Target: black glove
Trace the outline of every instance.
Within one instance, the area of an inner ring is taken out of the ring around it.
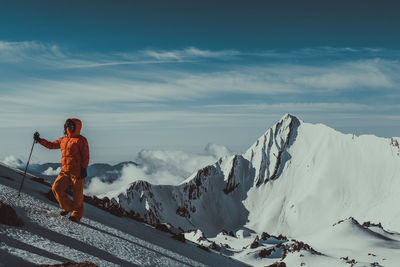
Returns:
[[[42,139],[40,138],[40,134],[37,132],[35,132],[33,138],[35,141],[35,143],[39,143]]]
[[[80,178],[84,178],[87,177],[87,169],[85,168],[81,168]]]

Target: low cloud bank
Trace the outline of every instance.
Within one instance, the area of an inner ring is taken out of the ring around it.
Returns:
[[[101,197],[107,196],[112,197],[116,196],[126,190],[132,182],[139,180],[144,180],[154,184],[167,184],[176,185],[180,183],[197,170],[207,165],[215,163],[221,157],[233,154],[229,149],[223,146],[214,144],[208,144],[205,148],[203,154],[192,154],[181,151],[169,151],[143,150],[138,153],[137,157],[134,161],[140,165],[136,166],[132,164],[128,164],[122,169],[120,178],[111,183],[103,182],[100,178],[94,177],[85,190],[85,194]]]
[[[44,171],[43,174],[46,175],[50,176],[54,176],[59,174],[61,170],[61,167],[59,167],[55,169],[54,169],[51,167],[50,167]]]
[[[1,161],[2,163],[7,165],[13,168],[20,168],[24,166],[24,162],[20,159],[12,155],[8,155],[10,156],[7,156]]]

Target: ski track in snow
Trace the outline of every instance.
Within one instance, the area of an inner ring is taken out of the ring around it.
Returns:
[[[45,203],[36,204],[39,200],[29,195],[22,193],[21,198],[16,199],[18,191],[9,187],[0,184],[1,194],[6,203],[14,203],[13,206],[24,223],[24,227],[13,227],[0,225],[0,234],[1,238],[0,249],[12,255],[16,255],[33,264],[54,264],[69,261],[79,262],[88,260],[100,266],[206,266],[200,263],[120,231],[84,217],[79,224],[71,222],[66,218],[61,217],[58,213],[60,209]]]

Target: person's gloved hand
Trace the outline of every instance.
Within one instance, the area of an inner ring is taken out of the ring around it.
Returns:
[[[35,132],[33,138],[35,141],[35,143],[39,143],[41,141],[40,134],[37,132]]]
[[[86,178],[87,176],[87,169],[85,168],[81,168],[81,173],[80,177],[82,178]]]

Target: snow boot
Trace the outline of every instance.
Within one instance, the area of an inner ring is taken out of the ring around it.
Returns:
[[[64,211],[64,210],[60,212],[61,217],[62,216],[66,216],[69,212],[70,211]]]
[[[70,215],[69,220],[75,222],[79,222],[79,221],[75,216],[71,216]]]

